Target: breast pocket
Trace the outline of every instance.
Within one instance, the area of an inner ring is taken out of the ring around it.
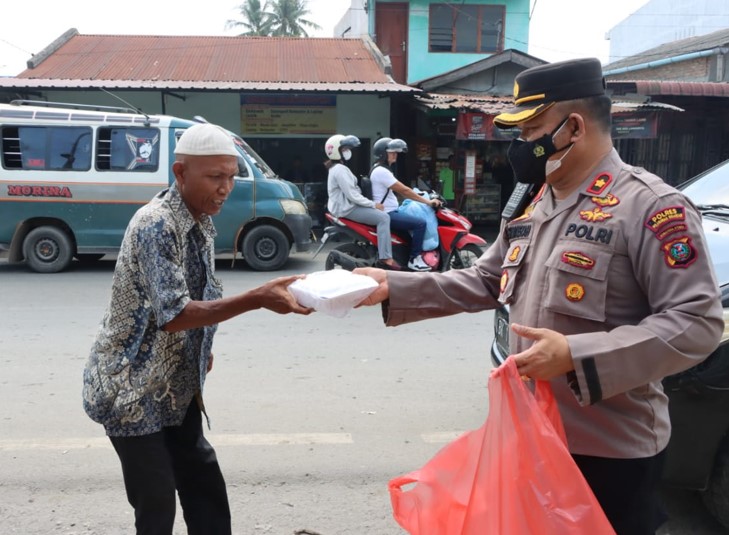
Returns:
[[[548,286],[544,306],[550,311],[580,318],[603,322],[606,316],[607,273],[613,255],[612,251],[588,246],[579,242],[563,242],[558,244],[546,262]]]
[[[512,303],[515,297],[516,283],[525,257],[530,244],[528,241],[516,241],[511,243],[502,263],[502,273],[500,283],[500,287],[499,302],[506,304]]]

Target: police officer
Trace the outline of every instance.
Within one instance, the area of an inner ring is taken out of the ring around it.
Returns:
[[[619,535],[650,534],[666,519],[656,493],[670,432],[668,402],[661,385],[662,378],[698,364],[717,347],[723,326],[718,287],[705,245],[700,215],[688,199],[653,174],[622,162],[611,141],[610,102],[598,59],[580,59],[543,65],[525,70],[515,78],[514,107],[494,119],[498,127],[519,127],[521,136],[510,145],[508,155],[517,181],[543,184],[525,211],[503,224],[499,237],[471,269],[429,274],[388,273],[371,269],[357,270],[375,278],[381,285],[365,304],[382,302],[387,326],[463,312],[473,312],[509,304],[512,322],[511,352],[522,375],[551,382],[565,426],[570,451]]]

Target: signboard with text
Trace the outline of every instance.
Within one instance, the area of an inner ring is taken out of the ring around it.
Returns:
[[[266,135],[299,134],[331,135],[336,129],[337,120],[336,105],[336,96],[324,95],[245,95],[241,96],[241,131],[244,136]]]
[[[517,134],[519,130],[514,128],[504,129],[500,129],[493,124],[494,115],[488,115],[483,113],[469,112],[459,112],[457,120],[456,139],[463,140],[503,140],[507,141],[513,139]]]
[[[657,112],[628,112],[626,113],[617,113],[612,115],[612,135],[613,139],[648,139],[657,137]]]

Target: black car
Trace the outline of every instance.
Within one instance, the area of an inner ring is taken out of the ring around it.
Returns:
[[[672,426],[672,435],[666,451],[666,463],[663,477],[666,484],[687,489],[701,491],[705,506],[719,522],[729,529],[729,159],[677,187],[694,202],[702,213],[704,233],[720,287],[724,311],[725,329],[720,345],[705,361],[693,368],[663,380],[664,389],[669,398],[669,409]],[[509,353],[509,320],[508,305],[495,310],[494,325],[494,339],[491,350],[492,361],[496,367],[504,362]]]

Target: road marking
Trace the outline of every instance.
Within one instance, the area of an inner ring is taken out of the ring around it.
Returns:
[[[351,433],[253,433],[251,434],[211,434],[206,436],[214,447],[242,446],[315,445],[334,445],[355,444]],[[60,450],[64,451],[84,449],[112,448],[109,438],[103,437],[70,438],[0,440],[0,451],[47,450]],[[451,442],[463,434],[461,430],[420,434],[421,439],[426,443],[433,444],[443,444]]]
[[[436,444],[441,443],[447,443],[451,442],[456,439],[463,434],[463,431],[450,431],[446,432],[438,432],[422,434],[421,435],[422,440],[427,443],[432,443]]]
[[[206,436],[213,446],[254,446],[287,445],[340,444],[353,444],[351,433],[280,433],[278,434],[211,434]],[[6,440],[0,440],[0,451],[35,450],[68,450],[98,448],[111,448],[111,443],[107,437],[95,437],[93,438],[54,438],[43,440],[36,439]]]

